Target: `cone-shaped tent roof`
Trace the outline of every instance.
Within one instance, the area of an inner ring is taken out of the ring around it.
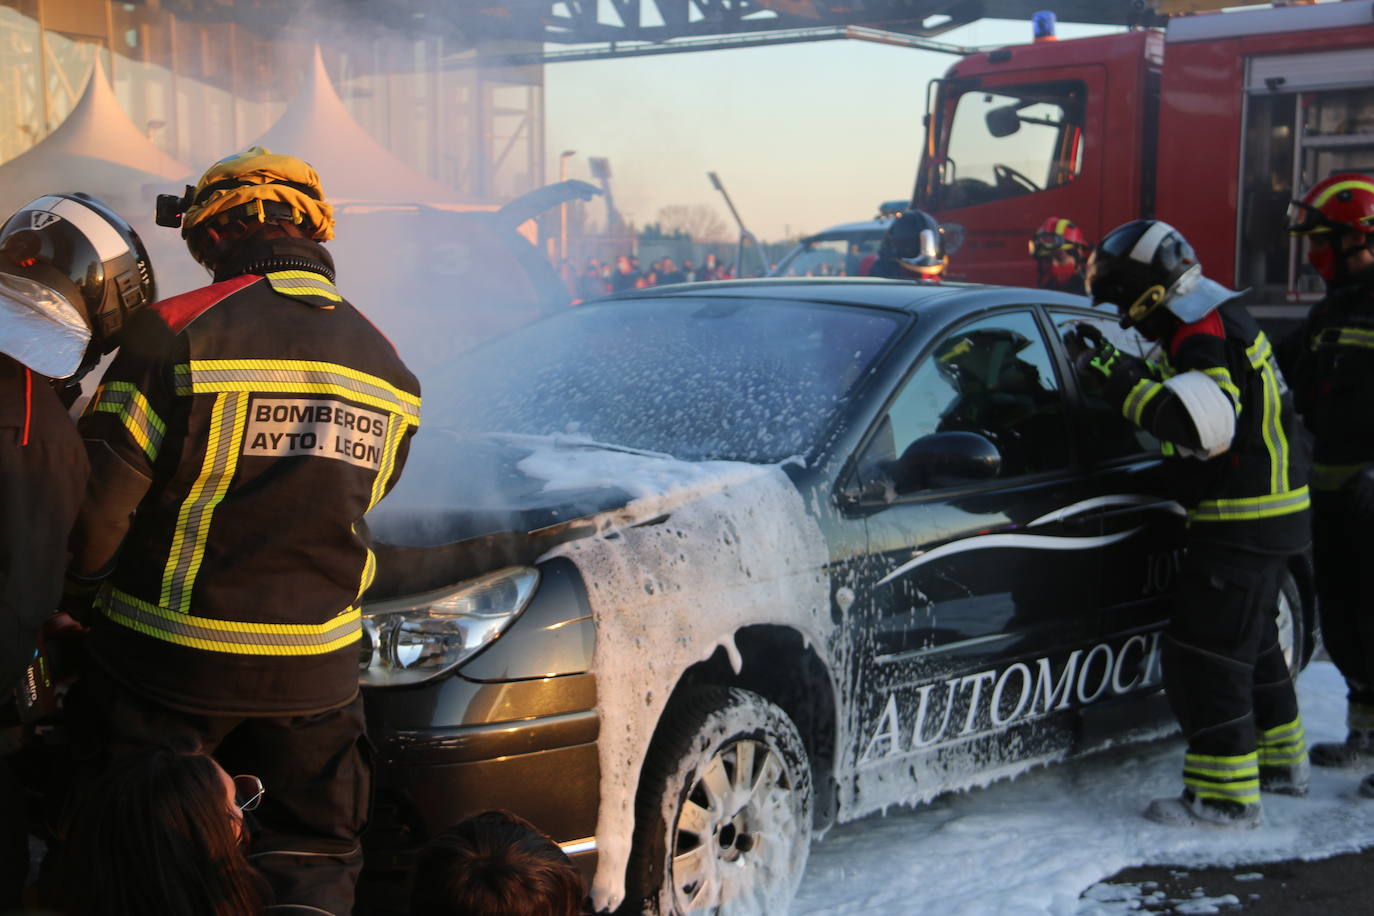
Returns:
[[[174,191],[187,180],[191,170],[151,143],[123,111],[115,96],[98,56],[80,100],[60,126],[32,148],[0,166],[0,218],[45,192],[82,191],[101,197],[123,215],[130,216],[150,200],[153,185],[164,191]]]
[[[336,204],[460,204],[458,193],[412,169],[370,136],[345,108],[325,69],[317,45],[302,89],[278,121],[252,144],[308,161],[318,172],[327,199]]]

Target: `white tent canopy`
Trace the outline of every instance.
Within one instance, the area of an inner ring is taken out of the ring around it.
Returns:
[[[153,196],[159,192],[179,191],[188,179],[190,169],[154,145],[139,130],[119,105],[98,56],[80,100],[60,126],[28,151],[0,165],[0,213],[5,214],[46,193],[84,191],[103,199],[123,215],[138,223],[146,208],[150,217]]]
[[[345,108],[325,69],[317,46],[303,87],[279,120],[251,145],[262,146],[274,152],[291,155],[309,162],[318,171],[326,198],[336,204],[420,204],[443,207],[462,203],[455,191],[415,171],[372,138]]]

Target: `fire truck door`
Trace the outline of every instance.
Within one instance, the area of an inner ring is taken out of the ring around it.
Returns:
[[[1034,265],[1026,247],[1034,228],[1050,216],[1067,217],[1092,232],[1099,227],[1106,121],[1106,70],[1098,65],[1077,65],[1002,74],[973,81],[946,80],[941,90],[942,122],[947,125],[936,151],[936,169],[923,191],[932,199],[918,202],[944,223],[962,229],[964,245],[952,260],[951,273],[957,279],[1016,285],[1035,285]]]

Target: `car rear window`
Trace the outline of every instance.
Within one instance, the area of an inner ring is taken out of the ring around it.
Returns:
[[[426,422],[471,434],[503,432],[536,435],[577,435],[608,444],[665,453],[687,460],[723,459],[767,463],[809,453],[842,404],[908,317],[876,309],[753,299],[673,298],[593,303],[518,329],[465,355],[425,390]]]

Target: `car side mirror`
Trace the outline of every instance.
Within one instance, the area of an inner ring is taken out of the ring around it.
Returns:
[[[1017,105],[1010,105],[989,110],[985,116],[986,127],[993,138],[1002,138],[1010,136],[1019,131],[1021,124]]]
[[[886,467],[897,493],[903,494],[933,487],[950,486],[995,478],[1000,471],[1001,457],[997,448],[986,436],[969,432],[939,432],[922,437],[911,443],[897,460]]]

